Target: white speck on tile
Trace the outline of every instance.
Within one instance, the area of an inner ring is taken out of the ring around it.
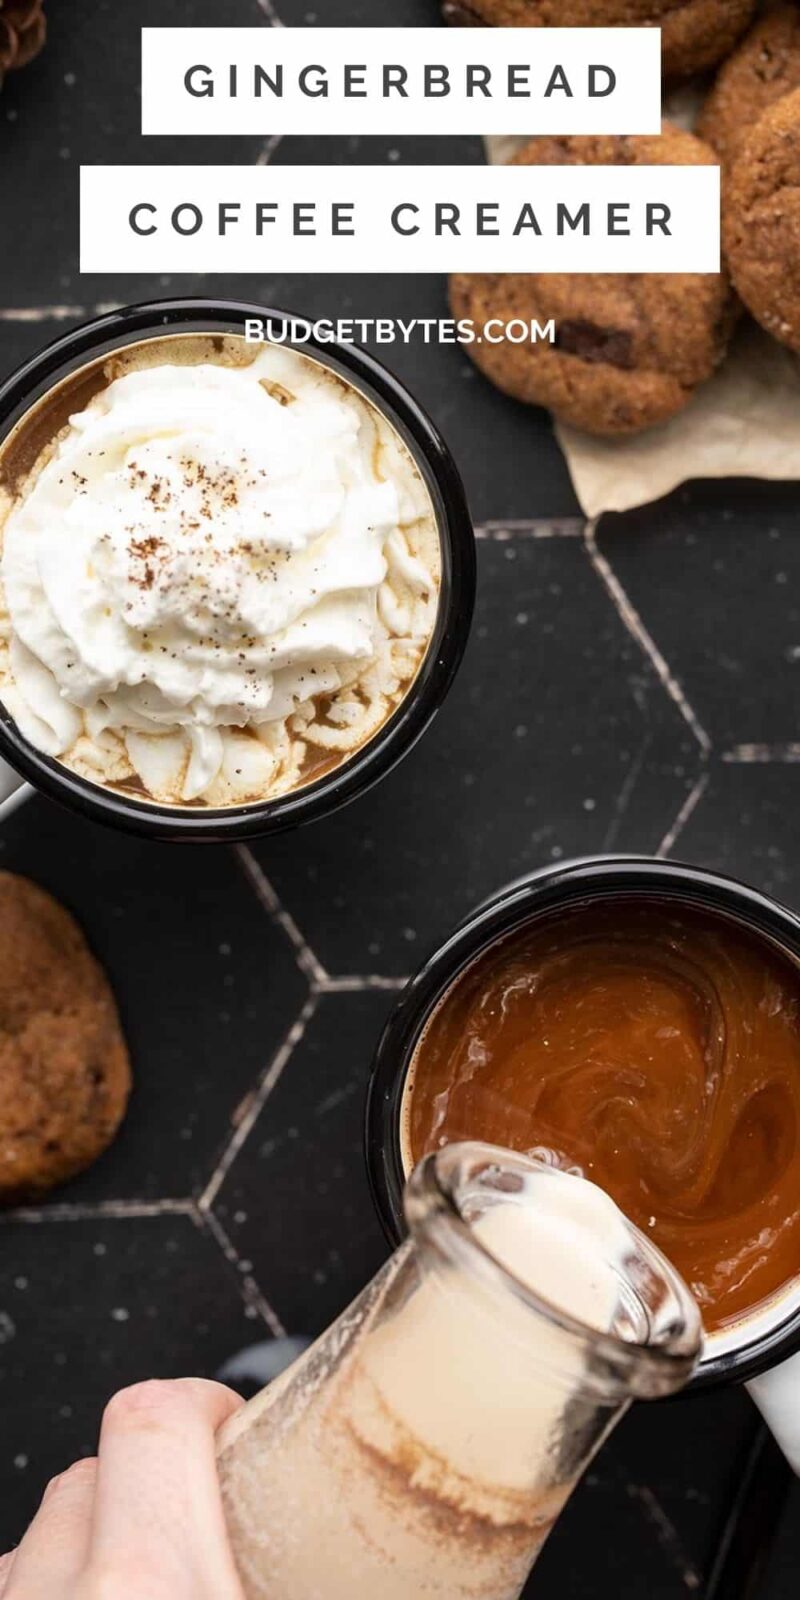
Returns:
[[[0,1347],[11,1342],[16,1334],[16,1327],[12,1319],[8,1313],[0,1311]]]
[[[24,1454],[19,1454],[14,1457],[13,1465],[18,1471],[23,1471],[29,1466],[29,1457]]]
[[[22,1291],[26,1290],[29,1286],[29,1279],[23,1276],[19,1276],[14,1279],[14,1286],[17,1290]]]
[[[125,1323],[129,1321],[130,1313],[125,1307],[118,1307],[111,1310],[111,1319],[118,1323]]]

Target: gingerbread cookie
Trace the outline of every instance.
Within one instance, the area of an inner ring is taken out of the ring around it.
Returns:
[[[800,86],[800,12],[793,6],[782,5],[764,16],[747,35],[732,55],[722,66],[701,113],[696,130],[716,151],[727,165],[734,158],[748,132],[767,108]]]
[[[757,0],[443,0],[444,19],[455,25],[575,27],[594,26],[660,26],[662,30],[662,60],[664,77],[679,78],[713,67],[730,52],[754,14]]]
[[[741,299],[758,322],[779,341],[800,352],[800,88],[767,109],[746,136],[731,169],[723,209],[723,243],[732,278]]]
[[[70,914],[34,882],[0,871],[0,1201],[7,1203],[39,1195],[90,1165],[111,1142],[124,1115],[131,1086],[129,1059],[110,985]]]
[[[725,275],[681,274],[486,274],[455,276],[451,281],[451,301],[455,317],[472,318],[478,327],[492,319],[555,322],[555,343],[540,340],[523,344],[476,342],[466,347],[476,363],[499,388],[521,400],[548,407],[557,417],[591,433],[609,436],[636,432],[665,420],[686,406],[696,387],[711,375],[724,355],[734,319],[734,301]],[[522,164],[716,164],[712,150],[692,135],[666,124],[661,136],[540,138],[530,141],[514,160]]]

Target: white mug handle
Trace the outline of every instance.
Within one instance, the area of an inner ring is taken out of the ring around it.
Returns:
[[[8,817],[20,806],[33,796],[34,790],[31,785],[21,779],[17,773],[4,761],[0,760],[0,823]]]
[[[800,1477],[800,1352],[779,1365],[747,1383],[748,1390],[795,1473]]]

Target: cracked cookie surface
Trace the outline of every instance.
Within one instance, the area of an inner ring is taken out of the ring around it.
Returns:
[[[711,376],[724,355],[735,316],[734,301],[725,274],[486,274],[453,276],[449,287],[455,317],[472,319],[479,326],[491,319],[555,322],[555,343],[538,340],[523,344],[478,342],[465,346],[473,360],[501,390],[523,401],[547,407],[560,419],[594,434],[610,436],[637,432],[670,418],[687,404],[697,386]],[[717,164],[713,151],[693,135],[666,124],[661,136],[534,138],[515,156],[515,164],[542,165]]]
[[[794,6],[782,5],[761,18],[721,68],[702,110],[695,132],[712,146],[726,164],[734,159],[751,129],[766,109],[800,86],[800,13]]]
[[[443,11],[446,20],[454,25],[533,26],[556,27],[613,26],[657,26],[662,28],[662,61],[664,77],[679,78],[713,67],[729,53],[753,16],[757,0],[444,0]]]
[[[45,891],[25,878],[0,871],[0,1204],[33,1198],[90,1165],[111,1142],[124,1116],[131,1085],[129,1059],[111,987],[72,916]]]
[[[723,243],[735,289],[752,315],[769,333],[795,351],[800,351],[800,88],[767,109],[747,135],[730,172],[723,209]]]

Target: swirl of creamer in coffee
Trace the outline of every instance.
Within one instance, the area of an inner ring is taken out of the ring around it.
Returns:
[[[487,948],[453,983],[427,1025],[416,1050],[404,1111],[407,1167],[447,1142],[474,1138],[525,1151],[548,1149],[559,1165],[578,1170],[609,1193],[624,1213],[675,1263],[701,1307],[707,1332],[716,1332],[788,1290],[800,1274],[800,979],[796,965],[763,938],[690,904],[621,897],[540,917]]]
[[[332,764],[364,745],[378,730],[416,672],[435,623],[440,552],[429,495],[407,450],[386,421],[351,388],[297,353],[270,346],[245,365],[160,365],[124,371],[71,418],[50,456],[37,466],[7,517],[3,534],[0,695],[28,741],[91,780],[112,785],[139,779],[148,797],[175,803],[236,804],[272,796],[303,782],[314,765]]]

